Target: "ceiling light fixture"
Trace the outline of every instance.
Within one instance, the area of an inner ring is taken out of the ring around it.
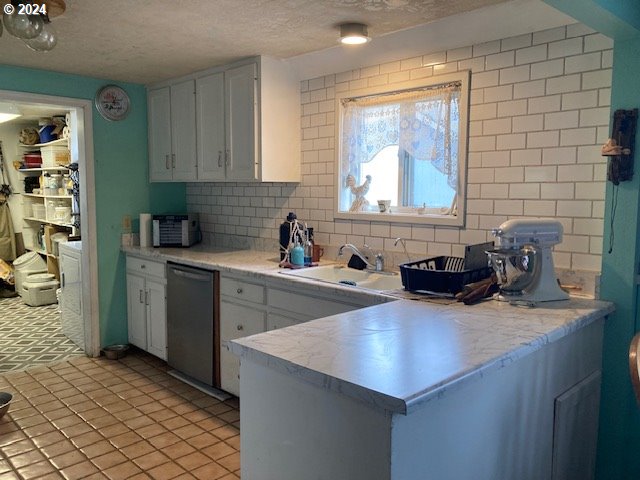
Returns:
[[[368,36],[367,25],[359,23],[345,23],[340,25],[340,42],[344,44],[351,45],[355,45],[367,43],[370,39]]]
[[[67,6],[63,0],[45,0],[41,3],[29,3],[19,0],[13,0],[4,6],[2,20],[5,30],[11,35],[24,41],[26,45],[34,51],[43,52],[52,50],[57,42],[57,36],[51,25],[50,18],[63,14]],[[2,33],[2,24],[0,24],[0,36]]]
[[[0,124],[14,119],[21,116],[22,114],[15,104],[10,103],[6,103],[2,102],[0,105]]]

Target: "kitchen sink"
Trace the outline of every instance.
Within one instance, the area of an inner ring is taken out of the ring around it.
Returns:
[[[401,278],[399,274],[390,272],[378,272],[366,270],[358,270],[342,266],[331,265],[320,266],[286,271],[282,271],[283,274],[316,280],[328,283],[350,285],[356,287],[379,291],[384,290],[390,290],[402,288]]]

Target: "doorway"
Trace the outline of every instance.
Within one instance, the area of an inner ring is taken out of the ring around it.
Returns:
[[[22,124],[37,119],[39,115],[59,114],[64,112],[73,127],[68,135],[68,148],[71,163],[76,162],[79,167],[76,174],[80,187],[77,196],[77,209],[81,214],[77,231],[81,239],[77,264],[82,273],[82,279],[77,286],[78,303],[82,305],[80,323],[83,330],[81,338],[67,344],[61,344],[40,356],[43,362],[58,354],[65,355],[65,349],[71,356],[79,352],[96,357],[99,353],[99,324],[98,307],[96,229],[95,222],[94,169],[92,123],[92,102],[87,100],[0,90],[0,102],[8,102],[27,113],[22,120],[13,120]],[[40,326],[43,332],[52,332],[56,322],[50,323],[56,317],[60,318],[57,305],[50,305],[49,309],[42,307],[32,308],[43,308],[42,313],[35,318],[33,313],[21,307],[25,304],[19,299],[0,300],[0,308],[7,307],[17,319],[26,317],[28,327],[32,330]],[[27,247],[31,251],[39,249],[34,244],[34,230],[40,228],[30,209],[32,216],[20,225],[22,244],[18,240],[18,248]],[[40,200],[37,194],[23,195],[25,190],[18,188],[19,193],[11,195],[11,211],[22,211],[26,198],[28,203],[41,204],[49,199]],[[17,135],[13,144],[4,144],[5,171],[13,169],[13,162],[21,160],[23,148],[18,146]],[[67,196],[60,195],[58,213],[64,216],[68,214],[66,201],[70,202]],[[65,219],[54,218],[54,223],[60,224],[61,230],[71,232],[65,226],[76,222]],[[38,251],[49,262],[48,250]],[[56,333],[51,333],[48,341],[55,340]],[[28,176],[40,176],[40,173],[32,173]],[[15,351],[18,344],[8,349]],[[18,172],[21,177],[25,176],[24,172]],[[47,221],[51,218],[47,210]]]

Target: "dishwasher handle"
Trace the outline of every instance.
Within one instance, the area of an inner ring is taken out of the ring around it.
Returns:
[[[197,281],[206,282],[210,282],[212,278],[212,275],[207,273],[207,274],[194,273],[194,272],[183,270],[172,266],[173,267],[169,267],[174,275],[181,277],[186,278]]]

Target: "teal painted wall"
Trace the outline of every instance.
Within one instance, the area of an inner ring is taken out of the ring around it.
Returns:
[[[124,257],[120,250],[120,241],[122,218],[125,214],[136,218],[140,212],[162,213],[186,211],[186,186],[182,184],[148,184],[146,92],[144,86],[101,79],[39,70],[0,65],[0,89],[93,100],[96,90],[108,83],[116,83],[125,89],[131,98],[131,112],[127,118],[119,122],[110,122],[103,119],[93,107],[93,126],[97,238],[98,262],[100,328],[101,345],[127,342],[126,283]]]
[[[606,189],[606,206],[601,285],[601,297],[616,303],[616,311],[606,322],[603,349],[603,369],[599,437],[596,478],[600,480],[640,479],[640,412],[631,388],[628,364],[628,347],[634,333],[640,330],[638,318],[638,291],[636,280],[640,258],[640,155],[638,151],[640,137],[636,137],[635,172],[633,181],[621,183],[616,190],[608,181]],[[549,4],[614,39],[614,50],[611,107],[612,116],[615,110],[640,108],[640,90],[637,85],[640,74],[640,2],[636,0],[544,0]],[[611,230],[615,235],[613,250],[609,254],[609,241]],[[616,212],[612,222],[612,205],[617,202]]]

